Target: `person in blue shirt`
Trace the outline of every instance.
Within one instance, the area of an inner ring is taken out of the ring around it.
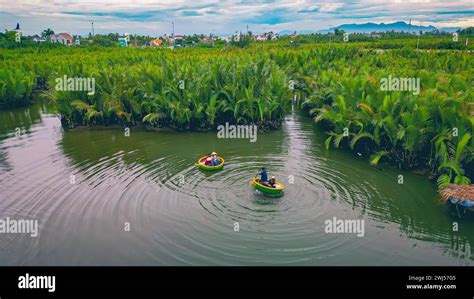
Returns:
[[[260,173],[259,172],[260,178],[260,184],[267,186],[268,184],[268,176],[266,170],[266,168],[264,167],[262,167]]]

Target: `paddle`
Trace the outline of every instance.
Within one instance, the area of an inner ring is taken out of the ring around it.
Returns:
[[[257,173],[254,177],[255,178],[259,175],[260,171],[260,168]]]
[[[259,175],[260,171],[260,168],[254,177],[254,179]],[[252,179],[251,183],[254,184],[253,180]]]

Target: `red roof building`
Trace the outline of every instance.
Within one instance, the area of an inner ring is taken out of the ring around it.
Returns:
[[[72,45],[73,43],[73,38],[70,34],[66,33],[58,33],[60,34],[55,34],[51,35],[51,42],[56,43],[60,43],[66,45]]]

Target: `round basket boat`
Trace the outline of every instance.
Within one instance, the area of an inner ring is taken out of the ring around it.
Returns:
[[[225,159],[219,156],[217,157],[222,161],[219,165],[213,166],[206,166],[204,163],[204,162],[207,157],[208,156],[202,156],[196,163],[196,164],[200,169],[208,171],[214,171],[222,169],[224,167]]]
[[[251,183],[257,190],[266,195],[273,196],[279,196],[283,194],[283,189],[284,191],[285,187],[282,183],[278,182],[276,182],[277,188],[268,187],[261,184],[260,183],[260,179],[258,178],[254,178],[251,182]]]

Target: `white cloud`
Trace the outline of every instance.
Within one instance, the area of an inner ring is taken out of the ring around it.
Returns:
[[[70,1],[56,0],[0,0],[0,19],[2,28],[12,29],[18,21],[26,34],[37,33],[45,28],[70,32],[74,34],[87,34],[90,30],[90,20],[93,19],[98,33],[105,33],[111,31],[123,32],[128,31],[145,34],[159,35],[170,31],[171,20],[175,22],[176,30],[183,34],[209,32],[227,33],[245,29],[247,23],[254,32],[269,30],[297,30],[308,29],[315,30],[346,23],[408,21],[411,17],[414,21],[439,26],[473,26],[473,9],[472,0],[447,1],[433,0],[359,0],[349,1],[327,0],[318,1],[304,0],[277,0],[273,1],[261,0],[203,0],[198,2],[190,0],[77,0]],[[450,15],[445,12],[455,12]],[[185,12],[192,16],[185,16]]]

